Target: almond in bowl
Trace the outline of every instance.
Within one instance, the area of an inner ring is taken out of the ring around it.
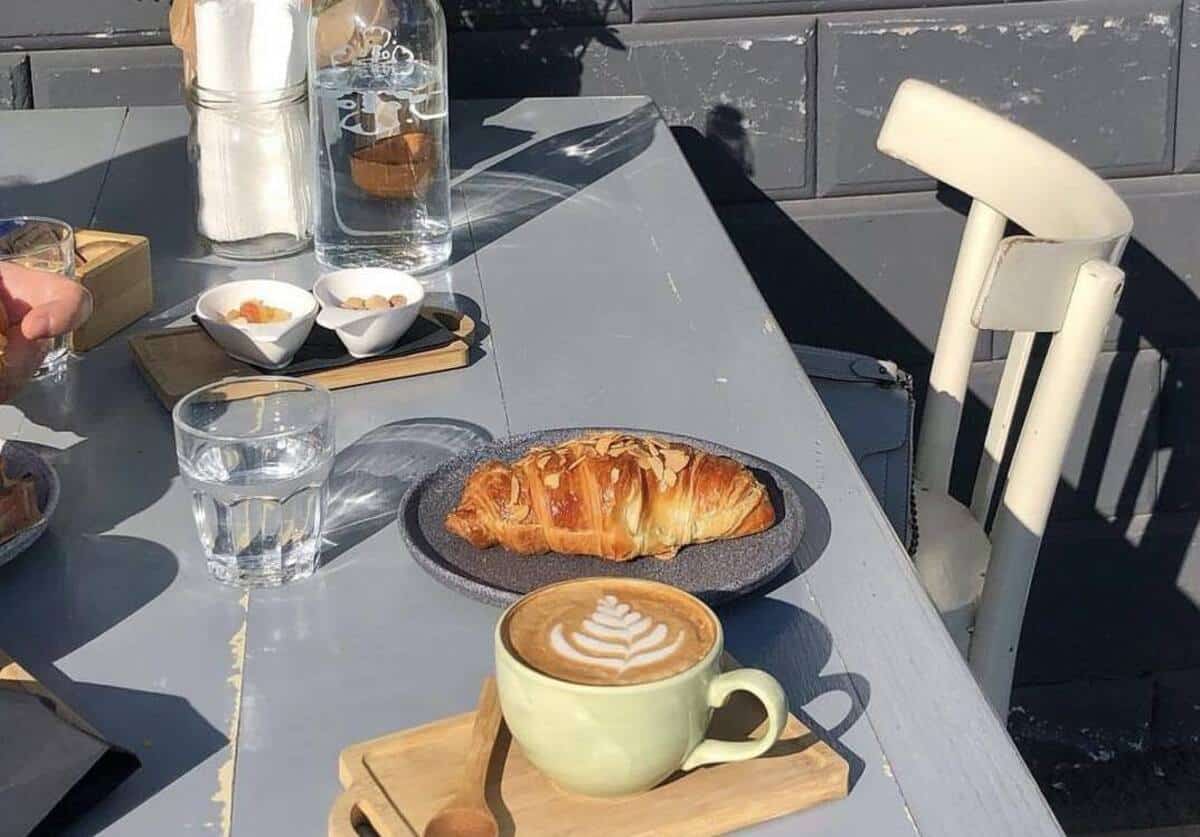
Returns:
[[[318,324],[335,331],[352,356],[360,358],[378,355],[389,351],[412,326],[420,312],[425,296],[423,285],[409,274],[389,268],[354,268],[332,272],[320,277],[314,286],[313,292],[322,308],[317,320]]]
[[[395,294],[390,297],[386,297],[376,294],[365,299],[357,296],[352,296],[341,301],[341,308],[349,310],[385,310],[403,307],[408,304],[407,298],[402,294]]]

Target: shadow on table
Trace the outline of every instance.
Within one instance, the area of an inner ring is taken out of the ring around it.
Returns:
[[[394,522],[401,499],[408,488],[427,472],[453,456],[492,441],[492,435],[483,428],[468,422],[446,418],[416,418],[389,423],[369,432],[340,452],[335,460],[329,483],[329,514],[326,520],[322,567],[332,565],[349,549]]]
[[[52,182],[32,184],[19,183],[0,190],[0,200],[15,205],[34,194],[69,195],[78,192],[83,185],[98,180],[112,186],[112,181],[118,181],[121,187],[104,189],[98,204],[88,209],[96,217],[86,219],[84,223],[115,231],[145,235],[150,238],[154,267],[155,310],[169,308],[194,295],[223,272],[235,274],[239,269],[236,263],[200,262],[206,258],[205,248],[195,233],[195,205],[193,177],[187,158],[187,138],[179,136],[115,157],[111,161],[76,172]],[[271,271],[270,267],[252,266],[258,277]]]
[[[177,557],[163,546],[143,539],[112,535],[58,536],[52,522],[50,530],[28,551],[0,569],[0,647],[19,661],[60,660],[124,621],[158,596],[171,585],[179,571]]]
[[[111,826],[129,812],[189,772],[228,744],[228,738],[215,728],[185,699],[179,696],[70,680],[55,668],[37,673],[40,682],[70,706],[81,711],[87,721],[112,743],[133,752],[142,765],[137,770],[75,820],[58,820],[44,823],[35,835],[56,835],[65,833],[96,834]]]
[[[567,199],[576,197],[588,186],[640,155],[650,146],[660,115],[653,105],[645,104],[622,117],[552,135],[495,162],[484,169],[461,175],[454,183],[465,191],[469,208],[471,235],[476,250],[481,249]]]
[[[800,546],[789,565],[756,593],[718,608],[725,633],[727,651],[745,666],[764,669],[777,678],[787,693],[790,711],[819,738],[849,763],[851,791],[866,768],[864,762],[840,740],[863,715],[870,699],[870,684],[865,676],[855,673],[821,674],[833,656],[832,634],[818,618],[796,606],[766,597],[768,593],[793,580],[813,566],[824,553],[831,537],[832,523],[828,508],[820,497],[805,481],[777,465],[772,466],[786,480],[798,498],[804,514],[804,533]],[[850,705],[846,715],[835,725],[824,728],[802,708],[829,693],[845,693]],[[781,506],[782,496],[766,472],[756,471],[756,476],[763,480],[777,509]]]
[[[870,699],[870,684],[866,677],[855,673],[822,674],[833,654],[832,635],[819,619],[798,607],[777,600],[754,597],[738,601],[719,609],[726,637],[726,648],[743,666],[765,669],[778,679],[787,694],[790,709],[795,716],[850,764],[850,789],[854,788],[865,767],[864,762],[840,740],[863,715]],[[830,692],[845,694],[850,704],[846,716],[834,725],[825,728],[805,712],[803,708]]]
[[[828,508],[817,492],[796,475],[777,465],[773,465],[777,472],[789,481],[789,486],[796,494],[804,516],[804,528],[802,541],[790,564],[763,586],[761,593],[768,593],[782,586],[811,568],[824,553],[830,541],[832,530],[832,523]],[[776,508],[780,508],[781,498],[769,480],[764,480]],[[760,481],[764,475],[759,474]]]
[[[475,324],[475,333],[470,348],[468,360],[468,366],[472,365],[486,354],[481,345],[491,333],[489,325],[484,321],[481,307],[475,300],[461,293],[432,291],[427,293],[425,305],[449,309],[463,313],[472,318]]]
[[[512,107],[519,100],[498,98],[467,101],[451,101],[451,124],[457,129],[463,125],[471,125],[472,142],[451,142],[450,161],[453,181],[461,180],[464,173],[488,159],[502,154],[530,140],[535,135],[535,130],[508,127],[492,123],[492,119]]]
[[[72,361],[59,380],[33,381],[12,404],[28,421],[21,435],[49,441],[55,447],[34,445],[59,474],[62,485],[62,497],[55,519],[68,520],[75,532],[108,532],[161,499],[178,473],[170,415],[156,399],[127,355],[109,352]],[[132,432],[114,433],[101,429],[107,426],[135,428]],[[111,439],[107,444],[96,441],[100,437]]]

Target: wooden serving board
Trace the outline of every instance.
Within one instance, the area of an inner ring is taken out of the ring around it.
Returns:
[[[133,337],[129,342],[137,365],[161,402],[169,409],[181,398],[195,389],[221,380],[267,374],[226,354],[200,326],[193,325],[151,332]],[[348,365],[311,372],[299,377],[331,389],[337,389],[464,367],[468,363],[470,346],[474,339],[475,321],[464,313],[438,308],[424,308],[422,315],[441,323],[455,338],[448,344],[402,356],[360,360]]]
[[[717,835],[847,796],[849,771],[847,762],[791,715],[781,740],[765,756],[750,761],[704,767],[682,774],[639,796],[612,800],[572,796],[561,791],[529,764],[503,725],[488,773],[487,798],[503,835],[572,835],[576,837],[623,835]],[[427,823],[454,794],[474,719],[472,712],[351,746],[339,755],[339,778],[345,790],[334,803],[329,818],[329,837],[356,837],[358,827],[367,823],[382,837],[420,837]],[[764,716],[760,705],[750,695],[735,693],[729,704],[715,713],[710,736],[740,741],[759,729]]]

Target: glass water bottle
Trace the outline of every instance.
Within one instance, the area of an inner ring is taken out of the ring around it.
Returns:
[[[330,267],[387,266],[422,272],[446,262],[450,255],[452,234],[450,207],[445,16],[437,0],[314,0],[309,25],[309,74],[314,145],[315,250],[318,261]]]

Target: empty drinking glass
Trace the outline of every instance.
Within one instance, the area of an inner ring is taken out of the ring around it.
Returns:
[[[0,263],[8,262],[72,278],[75,276],[75,241],[72,227],[63,221],[35,216],[0,218]],[[68,337],[60,336],[47,341],[47,353],[36,373],[37,378],[59,371],[68,355]]]
[[[178,462],[183,479],[192,494],[194,515],[211,576],[222,582],[245,587],[276,586],[313,574],[319,556],[328,482],[334,456],[334,436],[330,393],[319,386],[293,378],[253,377],[215,383],[193,391],[178,402],[173,411]]]

